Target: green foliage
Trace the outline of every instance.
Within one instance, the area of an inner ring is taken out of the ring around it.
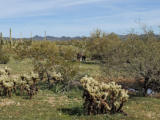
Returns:
[[[160,84],[159,75],[160,77],[159,71],[160,65],[159,63],[160,59],[159,55],[160,51],[160,43],[156,38],[152,32],[147,32],[147,33],[143,35],[129,34],[127,39],[123,41],[116,47],[109,52],[109,54],[108,55],[106,51],[106,55],[108,56],[108,59],[105,60],[105,66],[103,70],[109,75],[113,76],[113,73],[119,74],[117,75],[119,76],[139,78],[143,78],[145,80],[144,81],[141,87],[143,91],[144,95],[146,95],[149,88],[155,91],[159,92],[160,90]]]
[[[71,61],[75,60],[76,56],[76,53],[78,53],[78,49],[75,47],[71,45],[61,46],[63,45],[59,46],[59,55],[65,59],[66,60],[70,60]]]
[[[9,61],[9,55],[6,54],[8,53],[4,50],[3,49],[1,45],[0,46],[0,64],[7,64]]]
[[[47,60],[48,61],[39,62],[35,62],[34,65],[34,69],[37,73],[38,71],[39,76],[41,80],[47,81],[48,85],[48,87],[50,90],[53,86],[55,84],[59,85],[60,82],[63,87],[63,89],[59,91],[64,91],[68,90],[70,86],[70,82],[74,80],[74,78],[77,74],[79,71],[79,65],[75,64],[72,62],[66,60],[66,61],[62,59],[57,59],[59,60],[55,62],[57,63],[53,63]]]
[[[0,64],[7,64],[9,61],[9,56],[7,55],[0,55]]]
[[[14,58],[19,59],[21,59],[30,58],[30,47],[31,43],[28,42],[30,41],[22,41],[24,42],[20,41],[22,42],[18,41],[14,43],[14,46],[12,46],[12,49],[14,53]]]
[[[55,67],[56,71],[60,72],[62,74],[64,81],[64,82],[68,82],[73,80],[75,75],[79,72],[79,64],[74,63],[69,61],[62,60],[60,61],[59,62]]]
[[[95,34],[94,32],[90,38],[88,43],[87,44],[87,51],[90,51],[90,53],[92,57],[92,59],[102,60],[107,59],[108,59],[108,56],[109,58],[111,53],[112,55],[112,51],[116,49],[114,48],[118,48],[117,47],[121,42],[120,38],[115,34],[113,33],[107,35],[107,34],[102,32],[98,30],[97,32],[96,30]]]
[[[33,56],[36,60],[40,60],[49,59],[53,61],[55,58],[55,57],[58,53],[58,48],[54,42],[48,41],[41,41],[39,42],[32,42],[32,44],[30,50],[30,54],[32,58]]]
[[[84,89],[84,93],[83,97],[85,102],[84,103],[84,108],[88,115],[89,114],[104,114],[109,113],[113,114],[118,112],[122,112],[122,108],[124,104],[128,99],[128,95],[126,90],[122,89],[120,85],[118,85],[113,82],[107,84],[103,83],[99,83],[94,79],[91,77],[84,76],[81,80],[82,85]]]
[[[22,42],[18,42],[13,48],[14,53],[15,51],[16,57],[17,58],[23,59],[26,58],[33,58],[37,60],[42,60],[49,59],[53,61],[54,57],[56,56],[58,52],[58,48],[54,42],[46,41],[33,41],[35,42],[25,40]]]
[[[159,92],[160,90],[160,62],[159,64],[160,59],[159,55],[160,51],[159,46],[160,48],[160,43],[158,42],[151,41],[153,42],[147,41],[145,44],[146,48],[144,48],[141,55],[136,58],[132,59],[131,62],[130,67],[129,65],[130,70],[132,67],[132,72],[133,70],[135,74],[139,77],[143,77],[144,79],[144,83],[142,87],[144,90],[144,95],[146,95],[149,88],[155,91]]]
[[[44,81],[48,83],[48,88],[51,89],[55,83],[61,83],[63,80],[63,78],[60,72],[57,72],[53,66],[53,64],[49,64],[48,60],[47,62],[34,62],[34,72],[35,70],[38,74],[41,81]]]

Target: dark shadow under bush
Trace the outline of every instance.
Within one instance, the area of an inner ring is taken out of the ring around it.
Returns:
[[[73,115],[79,116],[84,115],[83,108],[78,107],[74,107],[72,108],[65,108],[57,109],[60,111],[64,113],[65,114],[72,115],[75,116]]]

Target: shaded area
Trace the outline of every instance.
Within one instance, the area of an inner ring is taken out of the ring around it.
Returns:
[[[62,108],[57,110],[60,111],[64,113],[65,114],[76,116],[78,116],[85,115],[83,111],[83,108],[79,107],[74,107],[70,108]]]

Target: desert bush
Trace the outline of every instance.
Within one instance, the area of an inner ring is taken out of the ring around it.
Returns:
[[[61,73],[63,79],[62,84],[64,85],[63,90],[64,91],[69,90],[71,86],[71,84],[74,79],[79,72],[79,64],[78,63],[74,63],[70,61],[63,60],[59,61],[59,63],[55,66],[55,70],[60,73]]]
[[[129,96],[128,95],[126,90],[122,89],[120,85],[116,84],[115,82],[111,82],[107,84],[103,83],[100,83],[96,81],[96,80],[91,77],[88,77],[86,76],[81,79],[81,83],[84,89],[84,95],[83,93],[84,103],[84,108],[88,115],[93,114],[104,114],[109,113],[113,114],[118,112],[122,112],[122,108],[124,104],[128,99]]]
[[[35,58],[36,60],[40,60],[49,59],[53,61],[58,54],[58,48],[54,42],[48,41],[37,41],[39,42],[35,41],[37,42],[33,42],[30,49],[30,53],[31,57]]]
[[[0,64],[7,64],[9,61],[9,56],[7,55],[1,55],[0,58]]]
[[[24,42],[19,42],[13,47],[15,48],[12,48],[14,52],[15,56],[15,58],[20,59],[28,58],[32,58],[37,60],[41,60],[48,59],[53,60],[55,56],[56,56],[58,52],[58,48],[54,42],[48,41],[36,41],[32,42],[22,41]]]
[[[70,82],[75,79],[74,78],[79,71],[79,65],[73,63],[73,62],[62,59],[58,59],[55,63],[51,63],[50,61],[36,62],[34,64],[34,69],[37,73],[38,72],[40,79],[46,81],[48,83],[48,87],[50,90],[53,86],[53,84],[58,84],[56,83],[60,84],[59,83],[63,86],[63,89],[60,91],[65,91],[69,89],[70,85]]]
[[[92,33],[92,34],[88,41],[86,47],[87,45],[87,51],[91,51],[90,53],[92,57],[92,59],[101,60],[108,59],[108,57],[110,57],[113,53],[117,47],[121,42],[120,38],[114,33],[108,34],[105,33],[99,30],[95,31],[97,32]]]
[[[77,48],[71,45],[61,46],[63,45],[59,46],[59,55],[65,59],[63,60],[70,60],[71,61],[75,60],[76,56],[76,54],[78,50]]]
[[[160,43],[152,31],[147,31],[149,32],[146,32],[142,35],[133,34],[129,34],[125,40],[120,42],[121,43],[116,46],[114,48],[112,44],[110,47],[112,48],[113,47],[113,49],[109,49],[111,50],[107,52],[103,55],[108,56],[105,60],[105,64],[102,65],[102,69],[107,76],[122,76],[126,78],[131,77],[137,81],[136,83],[140,82],[139,88],[141,86],[140,90],[142,90],[143,94],[146,95],[148,89],[151,89],[158,92],[160,91],[159,72],[160,65],[159,63],[160,59],[159,55],[160,51],[159,46],[160,48]],[[142,82],[138,81],[141,79],[145,80]]]
[[[58,73],[55,71],[54,64],[51,63],[47,61],[43,61],[39,62],[41,61],[37,61],[35,62],[34,63],[34,72],[35,70],[38,74],[41,81],[47,82],[49,90],[50,89],[51,89],[54,83],[60,82],[62,79],[61,74],[59,71]]]
[[[130,52],[132,56],[130,56],[129,64],[125,65],[125,70],[129,73],[130,73],[137,78],[138,78],[137,81],[139,78],[143,78],[144,81],[142,85],[143,91],[144,96],[147,95],[147,91],[149,88],[155,91],[159,92],[160,90],[160,78],[159,80],[160,74],[160,63],[159,65],[160,58],[159,56],[160,50],[159,48],[160,44],[157,40],[153,39],[153,37],[151,33],[149,33],[145,35],[144,35],[142,40],[140,39],[137,40],[132,42],[132,51],[130,51]],[[150,35],[151,34],[151,37]]]
[[[14,46],[12,46],[12,50],[14,53],[14,58],[17,59],[21,59],[30,58],[31,54],[30,53],[30,47],[31,49],[30,45],[32,44],[27,44],[29,43],[24,41],[22,42],[19,41],[15,42]]]
[[[7,51],[5,51],[2,47],[1,45],[0,47],[0,64],[7,64],[9,61],[9,54],[8,56]]]

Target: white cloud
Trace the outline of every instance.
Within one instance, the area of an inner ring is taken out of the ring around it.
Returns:
[[[105,0],[77,0],[79,1],[71,0],[0,0],[0,18],[8,18],[30,16],[37,16],[47,14],[53,13],[57,9],[62,9],[60,8],[75,6],[80,5],[93,3],[103,1],[107,1]]]
[[[62,6],[66,7],[78,5],[87,4],[97,2],[106,1],[104,0],[78,0],[80,1],[75,1],[69,2]],[[108,1],[110,0],[105,0]]]

